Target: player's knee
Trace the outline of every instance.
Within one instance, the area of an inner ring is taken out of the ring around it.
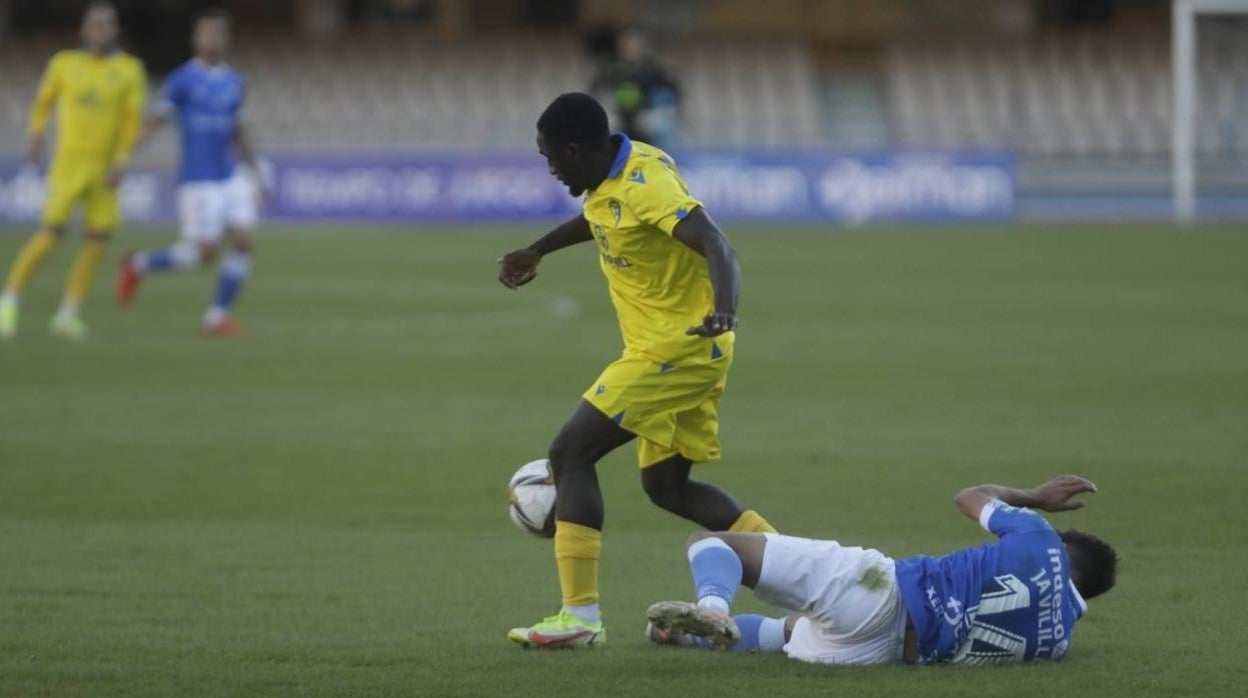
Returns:
[[[45,224],[41,229],[41,231],[46,233],[58,239],[58,240],[64,237],[66,227],[62,224]]]
[[[643,488],[652,503],[661,508],[678,514],[684,500],[683,493],[683,483],[678,484],[666,479],[648,478],[643,478]]]
[[[95,230],[89,230],[84,235],[85,240],[100,244],[107,243],[111,237],[107,232]]]
[[[548,456],[553,474],[557,482],[575,469],[586,465],[593,466],[592,461],[587,463],[587,449],[575,439],[562,432],[551,442],[548,451]]]
[[[232,231],[231,236],[233,250],[237,252],[246,254],[252,252],[252,246],[249,237],[244,233],[236,231]]]
[[[198,248],[199,260],[200,264],[205,265],[212,264],[217,259],[218,253],[218,248],[215,244],[201,243]]]

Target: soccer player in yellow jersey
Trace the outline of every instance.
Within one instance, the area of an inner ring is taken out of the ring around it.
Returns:
[[[636,437],[643,489],[657,506],[713,531],[775,532],[763,517],[742,507],[727,491],[690,478],[691,464],[719,458],[717,408],[732,360],[740,275],[733,247],[682,182],[672,158],[657,148],[609,132],[605,110],[589,95],[569,92],[555,99],[537,121],[537,144],[551,171],[576,197],[584,194],[583,212],[529,246],[502,256],[499,280],[513,290],[533,280],[542,257],[565,247],[594,240],[618,317],[625,347],[623,354],[595,380],[548,450],[557,489],[555,551],[563,602],[562,611],[534,625],[511,630],[507,637],[522,646],[551,648],[596,646],[606,640],[598,604],[598,561],[604,512],[595,462]]]
[[[85,11],[81,29],[83,48],[58,52],[48,64],[31,111],[28,157],[33,164],[41,157],[50,110],[57,111],[57,146],[48,178],[48,192],[41,227],[20,251],[11,268],[0,299],[0,338],[8,339],[16,334],[20,293],[64,233],[67,222],[79,201],[85,205],[86,237],[70,272],[61,306],[49,326],[54,335],[73,340],[83,340],[88,332],[78,312],[104,254],[104,244],[119,225],[118,188],[139,131],[145,95],[145,74],[140,60],[117,49],[118,13],[110,2],[92,2]]]

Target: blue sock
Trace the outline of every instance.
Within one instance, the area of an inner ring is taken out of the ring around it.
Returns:
[[[211,310],[223,313],[227,312],[235,300],[243,285],[250,271],[250,258],[247,253],[239,252],[231,252],[222,263],[217,285]]]
[[[688,553],[698,603],[718,610],[728,614],[734,596],[742,580],[743,570],[741,561],[737,553],[719,538],[705,538],[690,546]]]
[[[135,255],[134,264],[139,272],[152,271],[163,271],[189,268],[195,266],[199,260],[199,251],[194,242],[182,241],[164,248],[148,252],[141,252]]]
[[[785,618],[772,618],[755,614],[740,614],[733,617],[740,632],[740,638],[730,651],[737,652],[781,652],[785,643],[784,632]],[[701,637],[693,637],[693,642],[700,647],[712,650],[711,644]]]
[[[155,270],[168,270],[174,266],[170,248],[159,249],[145,255],[145,260],[143,264],[143,268],[148,271]]]
[[[767,652],[777,652],[782,650],[785,644],[785,618],[773,618],[752,614],[741,614],[733,617],[741,633],[740,639],[731,650],[735,652],[748,652],[752,651]]]
[[[740,640],[733,646],[732,651],[737,652],[747,652],[757,650],[759,646],[759,629],[765,617],[753,614],[741,614],[733,617],[740,632]]]

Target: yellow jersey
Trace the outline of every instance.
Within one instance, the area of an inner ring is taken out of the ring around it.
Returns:
[[[139,132],[146,90],[144,66],[137,58],[118,50],[100,58],[82,50],[64,50],[55,54],[48,64],[31,110],[30,134],[43,133],[53,105],[57,112],[57,158],[69,153],[73,157],[91,157],[122,164],[129,158]]]
[[[662,150],[619,134],[620,148],[606,179],[594,190],[587,193],[583,205],[584,215],[598,246],[600,266],[608,282],[611,299],[616,310],[627,355],[642,355],[657,363],[672,364],[708,361],[732,350],[733,333],[710,339],[685,334],[687,329],[701,324],[704,316],[713,311],[713,293],[706,259],[673,237],[673,230],[700,202],[689,194],[672,158]]]

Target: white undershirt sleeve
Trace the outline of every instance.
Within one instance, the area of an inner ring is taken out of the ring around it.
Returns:
[[[992,530],[989,525],[991,517],[1003,503],[1001,500],[993,498],[984,504],[979,515],[979,525],[991,534]]]

